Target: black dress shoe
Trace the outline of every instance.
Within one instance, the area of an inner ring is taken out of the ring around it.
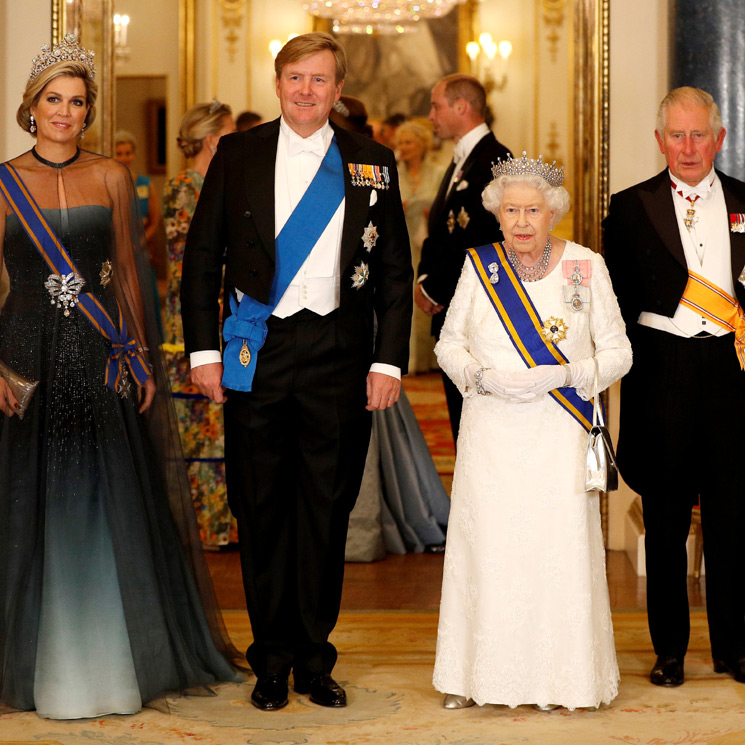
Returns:
[[[736,682],[745,683],[745,657],[741,657],[733,660],[719,659],[713,659],[715,673],[730,673]]]
[[[682,685],[684,681],[684,671],[683,660],[673,656],[668,656],[660,655],[650,673],[650,680],[652,684],[660,686],[671,687],[676,687]]]
[[[300,694],[310,693],[310,699],[312,702],[322,706],[338,708],[345,707],[347,704],[345,691],[328,673],[320,673],[306,679],[294,677],[294,690]]]
[[[280,709],[287,705],[288,701],[288,682],[286,677],[275,675],[269,675],[258,678],[251,696],[251,703],[257,708],[266,711],[272,711]]]

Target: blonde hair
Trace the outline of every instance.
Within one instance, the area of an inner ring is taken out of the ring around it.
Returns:
[[[426,154],[432,147],[433,141],[433,131],[428,127],[415,121],[405,121],[397,127],[395,134],[395,142],[398,147],[399,138],[404,134],[408,134],[415,138],[422,146]]]
[[[693,108],[700,107],[708,109],[710,123],[714,136],[717,137],[722,128],[722,123],[720,109],[710,94],[704,90],[687,86],[674,89],[666,95],[660,104],[658,111],[656,125],[656,131],[663,137],[667,121],[667,114],[670,106],[677,105],[687,108]]]
[[[118,130],[114,136],[114,143],[115,147],[121,144],[131,144],[134,151],[137,147],[137,143],[136,139],[132,133],[126,130]]]
[[[86,89],[86,102],[89,107],[85,120],[85,126],[91,126],[96,117],[95,103],[97,98],[98,86],[92,76],[89,68],[83,63],[72,61],[64,61],[57,64],[53,64],[41,71],[37,77],[27,82],[21,104],[17,110],[16,119],[21,128],[35,137],[36,133],[31,133],[31,107],[37,106],[43,92],[47,85],[56,78],[62,76],[83,79]]]
[[[213,101],[214,102],[196,104],[184,114],[177,139],[178,146],[187,158],[192,158],[201,151],[204,139],[208,134],[217,134],[223,126],[224,117],[233,115],[229,105]]]
[[[482,192],[482,199],[484,207],[498,218],[498,214],[503,200],[505,188],[517,183],[523,183],[533,187],[543,196],[550,210],[555,212],[553,224],[557,224],[570,209],[570,198],[567,190],[562,186],[552,186],[542,177],[536,174],[503,174],[490,182]]]
[[[315,53],[327,50],[333,53],[335,61],[335,79],[336,85],[345,80],[347,69],[346,53],[333,36],[324,32],[314,32],[297,36],[291,39],[284,45],[275,58],[275,72],[277,79],[281,77],[282,70],[286,64],[297,62]]]

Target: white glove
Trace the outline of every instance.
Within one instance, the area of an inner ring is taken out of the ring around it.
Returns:
[[[482,388],[489,393],[496,395],[505,400],[521,403],[531,401],[535,398],[535,381],[526,375],[529,371],[513,372],[506,372],[490,369],[483,369],[481,381]],[[482,367],[475,363],[466,367],[464,371],[466,382],[469,387],[477,388],[475,373]]]
[[[565,365],[539,365],[516,374],[512,391],[514,395],[526,400],[530,400],[557,388],[564,387],[567,383],[567,370]]]
[[[594,368],[591,357],[586,360],[575,361],[564,366],[568,372],[566,385],[580,390],[585,390],[590,389],[590,397],[592,393],[591,385],[593,381],[594,372]],[[582,363],[590,363],[589,365]]]

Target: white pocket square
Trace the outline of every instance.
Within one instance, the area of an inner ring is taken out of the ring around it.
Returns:
[[[372,206],[377,203],[377,191],[373,190],[371,192],[369,205]]]
[[[456,191],[461,191],[467,189],[469,185],[467,181],[466,180],[461,180],[457,185],[456,187]]]

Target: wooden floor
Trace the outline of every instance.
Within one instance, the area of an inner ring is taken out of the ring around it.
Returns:
[[[410,554],[402,556],[390,555],[382,561],[366,564],[347,564],[341,608],[346,611],[387,610],[412,610],[433,611],[439,608],[443,555]],[[452,478],[453,448],[440,374],[430,374],[404,377],[404,387],[422,428],[444,484],[448,492]],[[612,551],[607,553],[607,570],[611,607],[615,610],[646,610],[645,578],[638,578],[625,552]],[[239,557],[237,550],[206,553],[220,606],[224,609],[246,609],[242,586]],[[692,608],[705,607],[704,582],[689,578],[689,598]]]
[[[443,555],[409,554],[402,556],[390,555],[380,562],[347,564],[341,610],[352,611],[375,610],[412,610],[433,611],[439,608]],[[637,577],[628,556],[622,551],[610,551],[607,555],[607,572],[611,606],[614,611],[646,610],[646,597],[645,578]],[[242,586],[239,555],[236,550],[206,554],[220,607],[224,609],[246,609]],[[703,608],[705,604],[704,582],[689,578],[689,599],[692,608]]]

